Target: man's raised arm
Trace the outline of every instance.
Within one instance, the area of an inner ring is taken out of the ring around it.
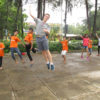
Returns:
[[[36,18],[32,15],[31,10],[31,6],[29,6],[29,13],[32,18],[34,19]]]
[[[30,15],[34,20],[35,18],[31,13],[30,11]]]

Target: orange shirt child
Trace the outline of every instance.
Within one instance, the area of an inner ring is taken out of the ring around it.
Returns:
[[[68,53],[68,40],[63,40],[65,41],[61,41],[62,46],[62,50],[66,50]]]
[[[92,48],[92,45],[93,41],[89,39],[89,41],[88,48]]]
[[[18,42],[22,41],[16,36],[11,36],[10,48],[17,48],[18,46]]]
[[[33,39],[33,33],[28,33],[25,38],[24,41],[29,43],[30,44]]]
[[[5,47],[3,43],[0,43],[0,57],[3,57],[4,55],[4,49]]]

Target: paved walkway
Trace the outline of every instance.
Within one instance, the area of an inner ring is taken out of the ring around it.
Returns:
[[[56,68],[54,72],[50,71],[48,71],[45,65],[45,63],[42,56],[38,54],[36,54],[33,56],[35,60],[34,59],[35,63],[33,67],[30,67],[29,65],[29,61],[27,57],[24,57],[27,62],[28,63],[22,64],[23,63],[16,64],[12,61],[11,57],[5,57],[4,60],[4,65],[5,69],[1,71],[0,72],[0,100],[100,100],[100,57],[97,57],[95,52],[93,55],[93,56],[90,61],[87,61],[85,57],[82,61],[82,59],[80,59],[80,53],[70,53],[68,54],[67,55],[67,64],[65,65],[63,65],[61,55],[57,54],[53,54],[53,57]]]

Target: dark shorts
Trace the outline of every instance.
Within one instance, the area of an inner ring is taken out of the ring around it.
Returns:
[[[49,50],[48,40],[44,37],[40,37],[42,38],[36,38],[37,46],[39,50],[40,51]]]
[[[87,49],[89,47],[87,46],[83,46],[84,49]]]

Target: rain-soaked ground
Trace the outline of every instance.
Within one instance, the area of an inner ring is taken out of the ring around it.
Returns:
[[[91,60],[89,61],[86,60],[86,57],[83,58],[85,59],[80,59],[80,53],[70,53],[68,54],[67,55],[67,63],[65,66],[62,62],[62,59],[60,54],[53,54],[53,59],[56,67],[55,71],[48,71],[45,65],[45,61],[43,59],[42,55],[38,54],[33,55],[34,61],[35,62],[33,66],[34,67],[30,67],[29,61],[27,57],[25,55],[24,58],[27,63],[23,64],[20,61],[19,64],[15,64],[11,58],[11,56],[7,57],[9,56],[4,57],[4,62],[3,67],[4,65],[4,70],[0,71],[0,100],[100,100],[100,57],[98,57],[97,58],[96,53],[93,53]]]

